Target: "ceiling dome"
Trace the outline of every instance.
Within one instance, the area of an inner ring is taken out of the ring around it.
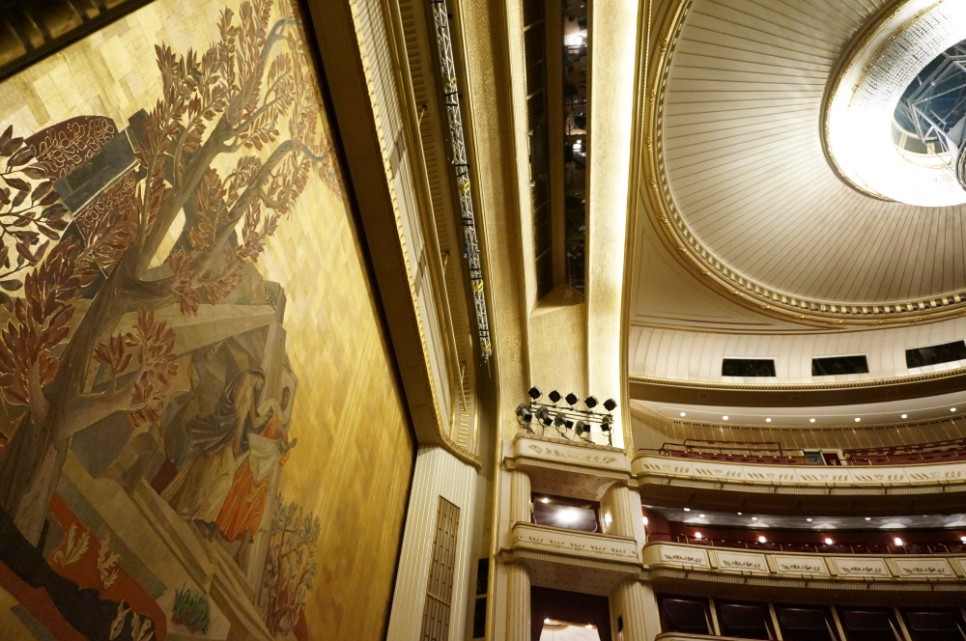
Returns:
[[[885,82],[891,92],[873,140],[900,156],[892,131],[895,106],[909,84],[935,56],[964,37],[965,17],[945,17],[955,28],[936,35],[936,14],[925,16],[922,5],[964,12],[962,1],[893,3],[886,0],[800,0],[794,3],[750,3],[745,0],[696,0],[686,4],[668,47],[668,65],[657,92],[655,166],[659,169],[666,228],[695,268],[765,306],[800,314],[827,315],[879,322],[950,310],[966,303],[966,211],[954,168],[949,174],[956,198],[935,201],[932,188],[912,188],[915,197],[889,191],[898,180],[876,181],[875,171],[853,176],[854,164],[830,142],[837,137],[836,96],[861,97],[863,90]],[[923,51],[913,56],[900,55],[913,24]],[[876,77],[876,64],[886,71]]]

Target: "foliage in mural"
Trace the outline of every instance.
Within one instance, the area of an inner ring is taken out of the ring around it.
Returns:
[[[185,625],[190,631],[195,632],[207,633],[209,625],[209,602],[206,595],[183,587],[176,592],[173,608],[172,617],[174,622]]]
[[[264,580],[264,591],[267,602],[266,610],[268,627],[275,634],[288,634],[298,622],[303,606],[312,587],[317,568],[317,562],[313,555],[314,542],[318,540],[321,528],[321,522],[311,514],[305,513],[294,503],[285,503],[279,496],[278,501],[279,506],[273,520]]]

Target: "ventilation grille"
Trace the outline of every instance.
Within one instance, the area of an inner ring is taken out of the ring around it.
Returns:
[[[819,358],[812,359],[812,375],[817,376],[842,375],[868,373],[869,369],[866,356],[862,355],[850,356]]]
[[[906,350],[906,363],[908,368],[914,368],[962,360],[966,359],[966,342],[961,341]]]
[[[722,366],[722,376],[737,377],[776,377],[775,361],[771,359],[734,359],[724,358]]]
[[[422,631],[420,637],[421,641],[448,641],[452,591],[454,582],[458,527],[460,508],[439,496],[436,520],[436,531],[434,536],[426,600],[424,610]]]

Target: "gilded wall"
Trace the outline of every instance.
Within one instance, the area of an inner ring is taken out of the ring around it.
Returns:
[[[141,641],[175,639],[379,639],[384,630],[415,450],[387,348],[298,13],[286,0],[157,1],[0,84],[0,626],[4,639],[101,639]]]

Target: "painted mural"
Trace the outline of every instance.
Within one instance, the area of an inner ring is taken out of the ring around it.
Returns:
[[[296,8],[281,0],[211,3],[193,16],[179,16],[184,3],[160,1],[113,27],[122,39],[145,39],[144,24],[209,19],[198,29],[210,37],[182,48],[156,40],[152,59],[141,61],[143,105],[123,119],[94,112],[53,115],[50,95],[34,101],[31,119],[10,95],[30,81],[17,77],[0,87],[0,204],[0,626],[5,638],[102,640],[378,638],[382,631],[412,460],[411,443],[345,199],[327,120]],[[29,71],[38,84],[97,45],[90,43]],[[109,82],[83,83],[60,88],[89,95],[92,106],[111,101]],[[373,563],[372,585],[347,577],[346,562]],[[381,515],[380,527],[362,536],[358,514],[373,506]],[[364,452],[343,436],[347,429],[385,442]],[[361,413],[344,402],[356,390],[381,400]],[[362,479],[382,464],[388,472],[376,481]],[[129,79],[125,102],[138,102]],[[358,375],[344,370],[350,361],[364,370]]]

